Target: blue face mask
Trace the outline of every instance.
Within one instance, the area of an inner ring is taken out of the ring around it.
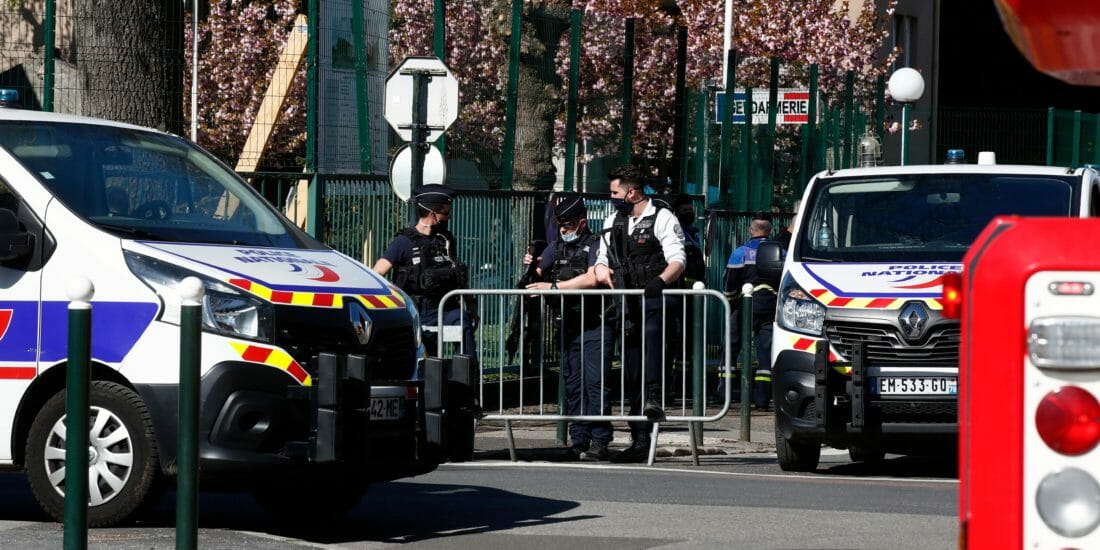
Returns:
[[[625,201],[627,200],[620,198],[612,198],[611,203],[617,212],[624,215],[627,215],[631,213],[633,209],[633,204]]]
[[[562,241],[566,243],[570,243],[576,241],[579,237],[579,231],[575,231],[577,230],[567,233],[562,233],[560,234]]]

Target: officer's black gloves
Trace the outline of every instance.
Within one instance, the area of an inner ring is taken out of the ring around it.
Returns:
[[[646,285],[644,294],[646,298],[658,298],[661,296],[662,292],[666,285],[665,281],[659,277],[653,277]]]

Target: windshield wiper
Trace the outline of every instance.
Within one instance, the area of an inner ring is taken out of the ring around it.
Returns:
[[[99,226],[110,231],[118,233],[122,233],[128,236],[139,239],[161,241],[168,240],[163,237],[145,230],[128,226],[124,226],[111,224],[99,224]]]
[[[801,261],[827,262],[828,263],[839,261],[839,259],[835,258],[822,258],[804,255],[803,255],[800,260]]]

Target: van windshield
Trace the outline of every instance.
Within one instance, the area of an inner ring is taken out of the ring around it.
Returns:
[[[31,121],[1,121],[0,126],[0,146],[17,159],[56,197],[79,216],[109,232],[128,238],[182,242],[202,242],[289,248],[312,248],[320,245],[293,227],[274,210],[267,201],[234,173],[207,153],[178,137],[161,133],[100,125]]]
[[[994,216],[1012,214],[1026,216],[1075,216],[1077,207],[1072,176],[1015,175],[1011,174],[912,174],[873,178],[838,178],[819,187],[811,202],[813,206],[802,225],[800,242],[796,253],[802,261],[886,262],[902,259],[917,261],[961,261],[968,247]]]

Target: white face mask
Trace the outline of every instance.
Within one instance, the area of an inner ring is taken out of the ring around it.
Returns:
[[[564,242],[569,243],[575,241],[579,236],[579,231],[575,230],[568,233],[561,233],[561,238]]]

